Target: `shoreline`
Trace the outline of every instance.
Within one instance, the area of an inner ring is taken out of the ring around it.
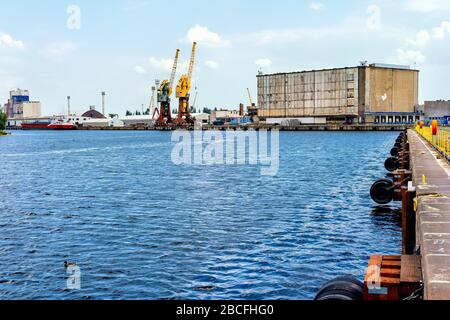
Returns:
[[[404,131],[413,127],[413,125],[400,125],[396,124],[382,125],[369,124],[359,125],[337,124],[319,125],[301,125],[288,127],[284,126],[263,124],[255,124],[246,126],[232,125],[219,126],[211,125],[205,125],[201,127],[201,131],[246,131],[253,130],[257,131],[262,130],[268,130],[266,131],[277,130],[287,132],[302,132],[311,131],[324,132],[328,131],[333,132],[356,132],[379,131],[383,132],[390,131]],[[174,131],[180,129],[185,129],[190,131],[194,130],[194,127],[184,127],[184,128],[172,126],[158,127],[137,126],[133,127],[81,127],[75,130],[86,131]],[[6,130],[24,130],[21,128],[9,128]],[[45,131],[49,130],[43,129]]]

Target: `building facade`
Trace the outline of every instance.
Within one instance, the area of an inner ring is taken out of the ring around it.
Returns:
[[[30,101],[30,95],[28,90],[17,89],[10,91],[10,97],[8,101],[5,105],[5,111],[9,119],[16,119],[37,118],[41,117],[42,112],[41,107],[41,103],[38,101]]]
[[[41,103],[37,101],[29,101],[25,102],[21,102],[17,104],[15,104],[14,111],[14,118],[36,118],[41,117],[42,113],[41,109]]]
[[[419,71],[408,68],[410,67],[374,64],[369,66],[363,65],[357,67],[265,75],[261,74],[257,76],[258,84],[258,116],[263,119],[272,118],[296,118],[300,120],[304,118],[325,118],[330,122],[390,122],[415,121],[415,108],[418,104],[418,91]]]
[[[436,101],[425,101],[424,109],[425,117],[430,118],[437,118],[450,117],[450,101],[440,100]]]

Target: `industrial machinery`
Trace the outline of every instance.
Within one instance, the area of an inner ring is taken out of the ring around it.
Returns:
[[[250,90],[251,89],[247,88],[247,91],[250,104],[247,109],[248,109],[248,115],[252,117],[258,116],[257,115],[258,113],[257,108],[255,103],[253,103],[253,100],[251,95]]]
[[[192,50],[188,74],[182,75],[180,79],[176,88],[176,96],[179,100],[179,107],[178,116],[174,123],[177,125],[194,124],[194,120],[190,117],[190,109],[189,102],[191,86],[193,72],[195,61],[195,56],[197,44],[198,43],[194,42],[192,48]]]
[[[179,54],[180,50],[177,49],[175,57],[170,80],[163,80],[160,85],[157,96],[157,100],[160,106],[159,115],[157,122],[157,126],[163,126],[172,123],[171,102],[170,97],[172,93],[174,80],[175,80],[176,72],[178,64]]]
[[[194,101],[191,107],[191,112],[195,112],[196,108],[198,95],[198,91],[197,90],[194,97]]]
[[[160,113],[158,105],[154,105],[154,99],[156,97],[152,97],[152,101],[151,102],[154,106],[154,109],[152,113],[150,110],[150,114],[153,114],[152,119],[155,120],[159,119]],[[159,80],[155,80],[155,85],[156,86],[152,87],[153,95],[154,96],[156,91],[157,90],[155,89],[160,87],[160,82]]]
[[[155,114],[156,110],[154,102],[155,98],[156,86],[152,86],[151,91],[152,89],[152,94],[148,109],[148,111],[147,109],[149,115]]]

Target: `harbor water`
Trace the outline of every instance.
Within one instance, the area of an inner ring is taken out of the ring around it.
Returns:
[[[321,285],[337,276],[351,273],[362,279],[370,254],[401,254],[401,224],[398,205],[378,206],[371,201],[369,194],[371,184],[386,174],[383,164],[399,133],[393,132],[342,133],[324,132],[280,133],[280,166],[277,176],[261,176],[259,166],[247,165],[177,166],[170,161],[174,144],[170,132],[120,131],[75,131],[71,132],[23,131],[0,139],[0,297],[7,299],[312,299]],[[77,263],[81,273],[81,288],[77,290],[68,289],[65,261]]]

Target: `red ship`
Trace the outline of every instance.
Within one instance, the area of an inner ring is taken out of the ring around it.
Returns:
[[[47,129],[54,130],[73,130],[77,129],[77,127],[76,125],[69,122],[65,122],[61,120],[56,120],[58,121],[53,122],[47,126]]]
[[[47,121],[38,121],[22,123],[20,127],[24,130],[73,130],[77,129],[77,126],[69,122],[65,122],[61,120],[57,120],[53,122]]]
[[[51,123],[52,122],[46,121],[37,121],[33,122],[22,123],[20,127],[24,130],[46,130]]]

